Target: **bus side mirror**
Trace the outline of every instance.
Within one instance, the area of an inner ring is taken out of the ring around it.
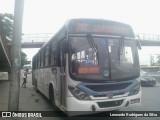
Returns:
[[[141,48],[140,37],[141,36],[137,35],[135,41],[136,39],[136,43],[139,50],[143,49]]]
[[[63,53],[68,53],[69,51],[69,45],[68,41],[64,40],[62,43],[62,49]]]
[[[141,44],[139,40],[136,40],[136,43],[139,50],[141,50],[142,49]]]

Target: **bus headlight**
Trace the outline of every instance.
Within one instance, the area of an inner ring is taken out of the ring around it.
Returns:
[[[72,86],[68,86],[68,88],[74,97],[75,97],[80,100],[91,100],[89,96],[87,95],[89,94],[87,94],[78,88]]]
[[[140,84],[139,84],[130,91],[128,96],[130,96],[138,94],[140,90]]]

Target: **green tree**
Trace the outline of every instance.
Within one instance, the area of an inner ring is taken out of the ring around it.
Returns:
[[[27,55],[23,52],[21,52],[21,69],[24,65],[29,64],[31,63],[32,62],[27,60]]]
[[[13,31],[13,18],[14,18],[12,14],[4,13],[5,14],[0,13],[0,17],[1,19],[2,25],[5,35],[6,36],[11,39],[12,39]]]
[[[12,40],[13,32],[13,18],[14,18],[13,14],[3,13],[5,14],[0,13],[0,20],[2,21],[0,21],[2,24],[3,29],[2,27],[3,31],[4,29],[5,36],[6,36]],[[22,68],[25,64],[29,64],[32,62],[27,60],[27,55],[21,51],[21,66]]]

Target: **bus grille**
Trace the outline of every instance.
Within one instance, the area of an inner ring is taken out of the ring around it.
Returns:
[[[113,84],[99,85],[86,85],[86,87],[94,91],[99,92],[112,91],[125,89],[127,87],[131,84],[133,83],[120,83],[118,84]]]
[[[108,95],[105,94],[101,94],[103,95],[92,95],[95,97],[106,97]],[[123,92],[120,93],[114,93],[113,96],[122,95],[126,94]]]
[[[100,102],[97,102],[98,106],[101,108],[111,107],[120,106],[123,102],[123,100],[117,100],[115,101]]]

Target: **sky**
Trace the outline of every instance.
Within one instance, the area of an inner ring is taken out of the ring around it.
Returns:
[[[160,23],[159,25],[160,17],[160,12],[159,1],[157,0],[25,0],[24,11],[23,32],[24,33],[39,33],[44,32],[49,33],[47,32],[55,33],[64,23],[67,19],[78,18],[91,18],[106,19],[118,21],[126,23],[131,25],[136,33],[141,33],[160,34]]]
[[[23,20],[22,33],[26,34],[45,33],[52,33],[54,34],[62,27],[66,20],[74,18],[92,18],[105,19],[117,21],[129,24],[132,26],[135,33],[140,33],[155,34],[160,35],[160,11],[159,0],[24,0],[24,7]],[[0,13],[14,13],[14,0],[0,0]],[[37,50],[34,49],[34,53],[33,50],[26,49],[25,51],[30,59]],[[160,49],[157,50],[160,51]]]

